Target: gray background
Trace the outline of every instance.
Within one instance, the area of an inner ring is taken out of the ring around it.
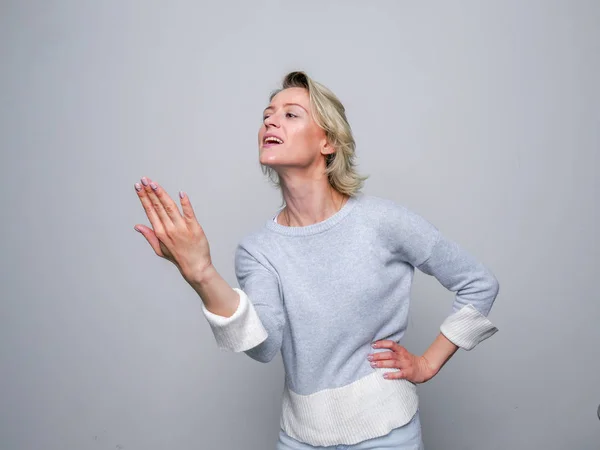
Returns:
[[[216,268],[234,287],[233,254],[238,240],[270,218],[279,205],[279,196],[259,171],[256,135],[269,94],[288,70],[301,69],[333,90],[345,104],[356,137],[359,171],[371,175],[363,192],[394,199],[421,214],[492,269],[501,283],[500,293],[489,317],[501,331],[470,352],[459,351],[435,379],[419,387],[426,449],[600,449],[599,378],[600,306],[596,290],[600,122],[600,5],[593,1],[331,2],[67,1],[5,1],[0,2],[0,139],[3,198],[1,230],[0,441],[1,449],[273,449],[278,431],[283,372],[280,356],[264,365],[244,355],[218,351],[196,295],[172,264],[157,257],[133,225],[148,222],[132,186],[144,174],[159,181],[175,199],[179,188],[187,191],[209,239]],[[417,271],[406,346],[416,354],[425,351],[450,309],[453,296],[433,278]]]

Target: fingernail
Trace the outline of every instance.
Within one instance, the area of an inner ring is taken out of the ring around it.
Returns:
[[[158,186],[157,185],[155,182],[151,182],[150,185],[153,190],[156,190]]]
[[[141,180],[143,185],[146,186],[148,185],[148,181],[146,177],[142,177]]]
[[[371,346],[375,348],[376,346],[377,348],[377,343],[372,343],[372,345]]]
[[[134,227],[134,231],[135,229],[136,231],[141,233],[141,231],[136,227]]]
[[[140,191],[142,188],[140,184],[136,182],[135,185],[135,187],[136,191]]]
[[[373,359],[373,357],[374,356],[370,355],[366,358],[370,361],[374,360]]]
[[[183,199],[185,195],[183,191],[179,191],[179,196],[182,200]]]
[[[382,376],[387,379],[388,377],[389,379],[389,377],[388,373],[386,373]]]

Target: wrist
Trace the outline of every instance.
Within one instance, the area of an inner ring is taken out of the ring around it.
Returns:
[[[421,365],[423,374],[424,374],[427,379],[427,380],[432,378],[439,372],[440,368],[441,367],[438,367],[430,361],[429,361],[425,355],[424,355],[420,357],[420,359]]]
[[[188,282],[194,286],[201,287],[209,283],[216,273],[217,273],[215,267],[210,263],[202,268],[192,270],[188,270],[184,276]]]
[[[458,348],[455,344],[450,341],[440,332],[432,344],[424,353],[422,357],[423,362],[426,366],[426,370],[430,373],[431,377],[435,376],[457,350]]]

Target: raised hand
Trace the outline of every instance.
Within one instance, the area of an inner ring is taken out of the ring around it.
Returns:
[[[141,177],[141,183],[135,183],[135,188],[152,228],[139,224],[133,227],[144,236],[157,255],[170,261],[178,268],[183,276],[188,282],[197,279],[212,266],[209,244],[204,232],[197,220],[192,206],[187,195],[180,191],[180,199],[183,215],[179,211],[178,205],[173,201],[160,185],[146,177]]]

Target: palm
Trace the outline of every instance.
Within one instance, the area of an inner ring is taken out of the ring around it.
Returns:
[[[181,197],[182,215],[177,205],[158,184],[149,179],[141,179],[146,182],[144,189],[140,184],[136,188],[140,200],[151,223],[151,227],[143,225],[135,226],[146,238],[157,255],[172,262],[186,278],[195,275],[211,266],[210,249],[204,231],[198,222],[191,204],[187,195]]]

